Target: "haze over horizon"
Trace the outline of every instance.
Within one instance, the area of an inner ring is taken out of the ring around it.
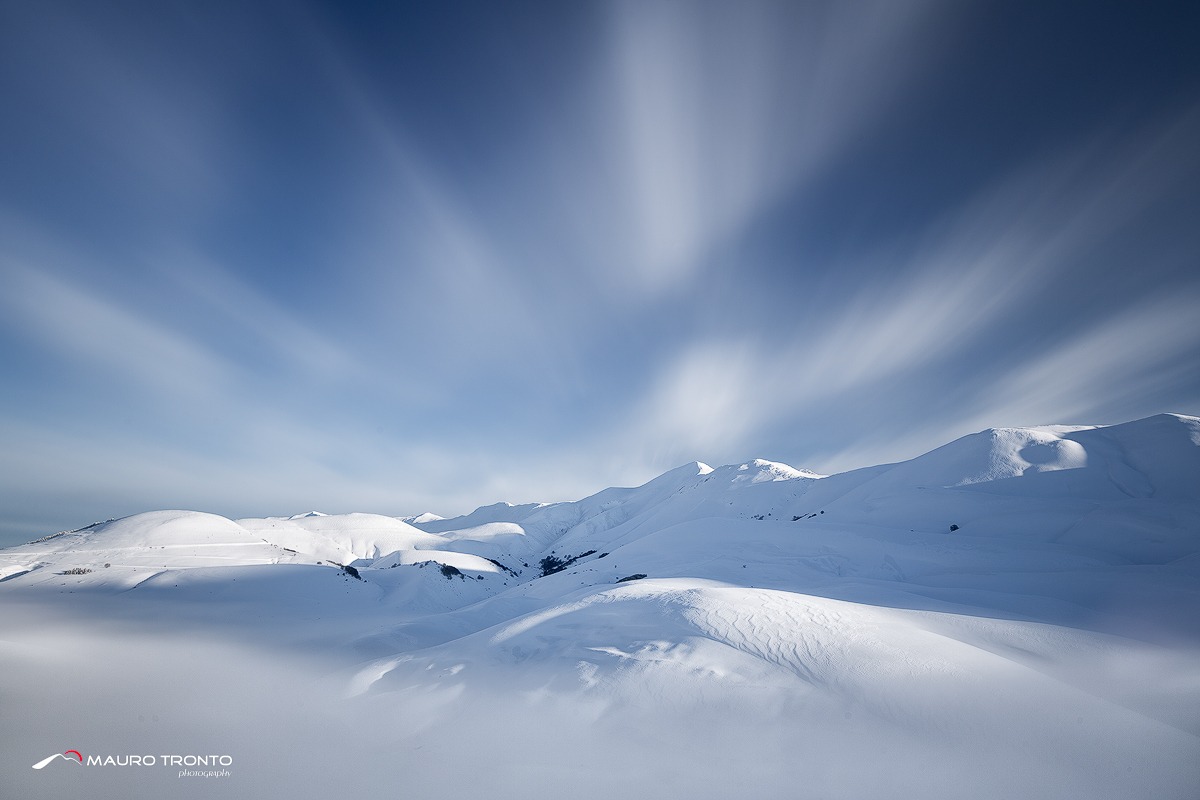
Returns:
[[[635,485],[691,459],[719,465],[762,457],[825,473],[909,458],[985,426],[1116,423],[1168,411],[1200,416],[1200,53],[1193,44],[1200,8],[1109,3],[927,2],[775,3],[246,3],[8,4],[0,9],[0,93],[8,123],[0,129],[0,370],[0,546],[136,511],[184,507],[235,517],[308,511],[459,514],[485,503],[578,499],[608,485]]]

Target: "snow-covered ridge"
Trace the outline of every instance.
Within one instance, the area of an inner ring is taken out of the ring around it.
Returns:
[[[871,522],[884,515],[916,529],[939,530],[944,520],[930,511],[927,493],[941,489],[943,506],[964,507],[949,525],[971,519],[981,509],[985,514],[1055,497],[1098,502],[1131,498],[1200,499],[1200,418],[1165,414],[1114,426],[1058,426],[990,429],[961,438],[909,461],[827,476],[761,459],[715,468],[696,462],[674,469],[636,488],[610,488],[576,502],[514,505],[499,502],[449,520],[430,513],[404,518],[357,513],[331,516],[313,510],[287,518],[229,520],[212,514],[180,511],[149,512],[53,536],[0,553],[0,578],[44,567],[158,569],[288,563],[347,565],[366,568],[379,563],[418,563],[422,550],[439,555],[425,559],[452,565],[481,563],[445,554],[458,553],[500,563],[525,579],[541,573],[532,565],[548,555],[560,557],[622,546],[647,533],[703,518],[801,521],[815,516]],[[1187,550],[1191,543],[1176,542],[1175,551]]]

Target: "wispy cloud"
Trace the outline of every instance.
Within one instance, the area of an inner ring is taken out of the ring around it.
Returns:
[[[355,205],[367,213],[355,222],[356,236],[338,256],[358,292],[364,316],[381,320],[390,311],[389,322],[368,329],[375,342],[362,341],[381,368],[404,370],[417,384],[426,383],[431,391],[450,374],[512,372],[507,357],[515,357],[527,371],[547,366],[540,376],[550,390],[573,383],[578,364],[569,338],[547,334],[572,320],[567,308],[581,305],[573,280],[564,288],[555,279],[557,272],[531,262],[530,248],[515,247],[510,234],[503,241],[465,198],[471,195],[472,181],[456,164],[436,161],[437,147],[420,141],[404,115],[357,57],[352,46],[338,37],[327,21],[314,13],[297,17],[304,42],[347,113],[347,135],[358,141],[375,178],[356,187]],[[541,176],[527,175],[528,187],[517,187],[500,201],[527,210],[526,219],[539,217],[532,198]],[[549,237],[548,222],[539,229]]]
[[[42,270],[9,262],[3,265],[3,276],[9,290],[2,296],[6,319],[29,341],[50,348],[74,362],[76,368],[96,368],[112,370],[146,389],[172,397],[206,397],[228,385],[235,374],[226,362],[204,345],[189,339],[128,309],[94,289],[87,289]]]
[[[238,339],[245,337],[262,344],[287,361],[293,369],[312,372],[332,381],[347,376],[363,377],[369,370],[343,344],[333,341],[314,327],[311,309],[290,310],[241,279],[228,269],[200,254],[175,250],[150,258],[168,282],[176,287],[191,302],[197,302],[219,315],[221,327],[229,326],[236,330]]]
[[[891,438],[847,435],[844,445],[816,455],[820,463],[831,472],[914,457],[946,441],[989,427],[1114,423],[1152,413],[1179,411],[1194,413],[1200,406],[1200,389],[1178,392],[1195,366],[1195,356],[1200,350],[1200,329],[1186,323],[1200,312],[1200,285],[1177,295],[1149,298],[1118,314],[1054,342],[1007,369],[989,370],[950,392],[951,401],[936,414],[916,418],[916,425]],[[1180,408],[1146,405],[1146,398],[1170,395],[1174,390],[1186,406]]]
[[[904,86],[926,64],[914,54],[935,50],[938,44],[924,24],[928,4],[870,3],[827,7],[757,2],[730,5],[621,2],[612,4],[613,94],[617,99],[613,140],[623,144],[618,171],[624,180],[626,203],[622,227],[634,234],[626,262],[614,264],[617,275],[654,295],[696,274],[711,249],[741,230],[787,191],[794,192],[862,134],[868,124],[904,95]]]
[[[1180,370],[1190,369],[1200,348],[1200,326],[1188,323],[1200,316],[1200,283],[1178,293],[1143,300],[1115,315],[1053,344],[1046,351],[1032,354],[1029,360],[996,377],[980,400],[977,418],[1054,422],[1067,421],[1088,421],[1107,406],[1117,406],[1164,390],[1159,381],[1174,382]]]

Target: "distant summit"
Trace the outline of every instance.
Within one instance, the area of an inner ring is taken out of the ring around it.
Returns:
[[[424,523],[436,522],[445,518],[430,512],[425,512],[414,516],[406,517],[401,517],[402,521],[412,524],[418,525]]]

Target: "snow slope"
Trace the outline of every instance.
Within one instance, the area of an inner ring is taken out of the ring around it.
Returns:
[[[193,743],[237,752],[232,777],[196,788],[171,774],[106,772],[94,796],[117,797],[136,793],[287,797],[349,790],[500,797],[658,795],[670,797],[1200,797],[1200,418],[1161,415],[1120,425],[992,429],[963,438],[909,461],[825,477],[764,460],[720,467],[689,463],[639,487],[608,489],[573,503],[486,506],[459,518],[316,514],[234,521],[194,512],[155,512],[100,524],[0,552],[0,686],[6,701],[3,768],[21,796],[57,796],[76,777],[28,766],[73,744],[82,752]],[[180,686],[169,674],[198,674],[209,676]]]

